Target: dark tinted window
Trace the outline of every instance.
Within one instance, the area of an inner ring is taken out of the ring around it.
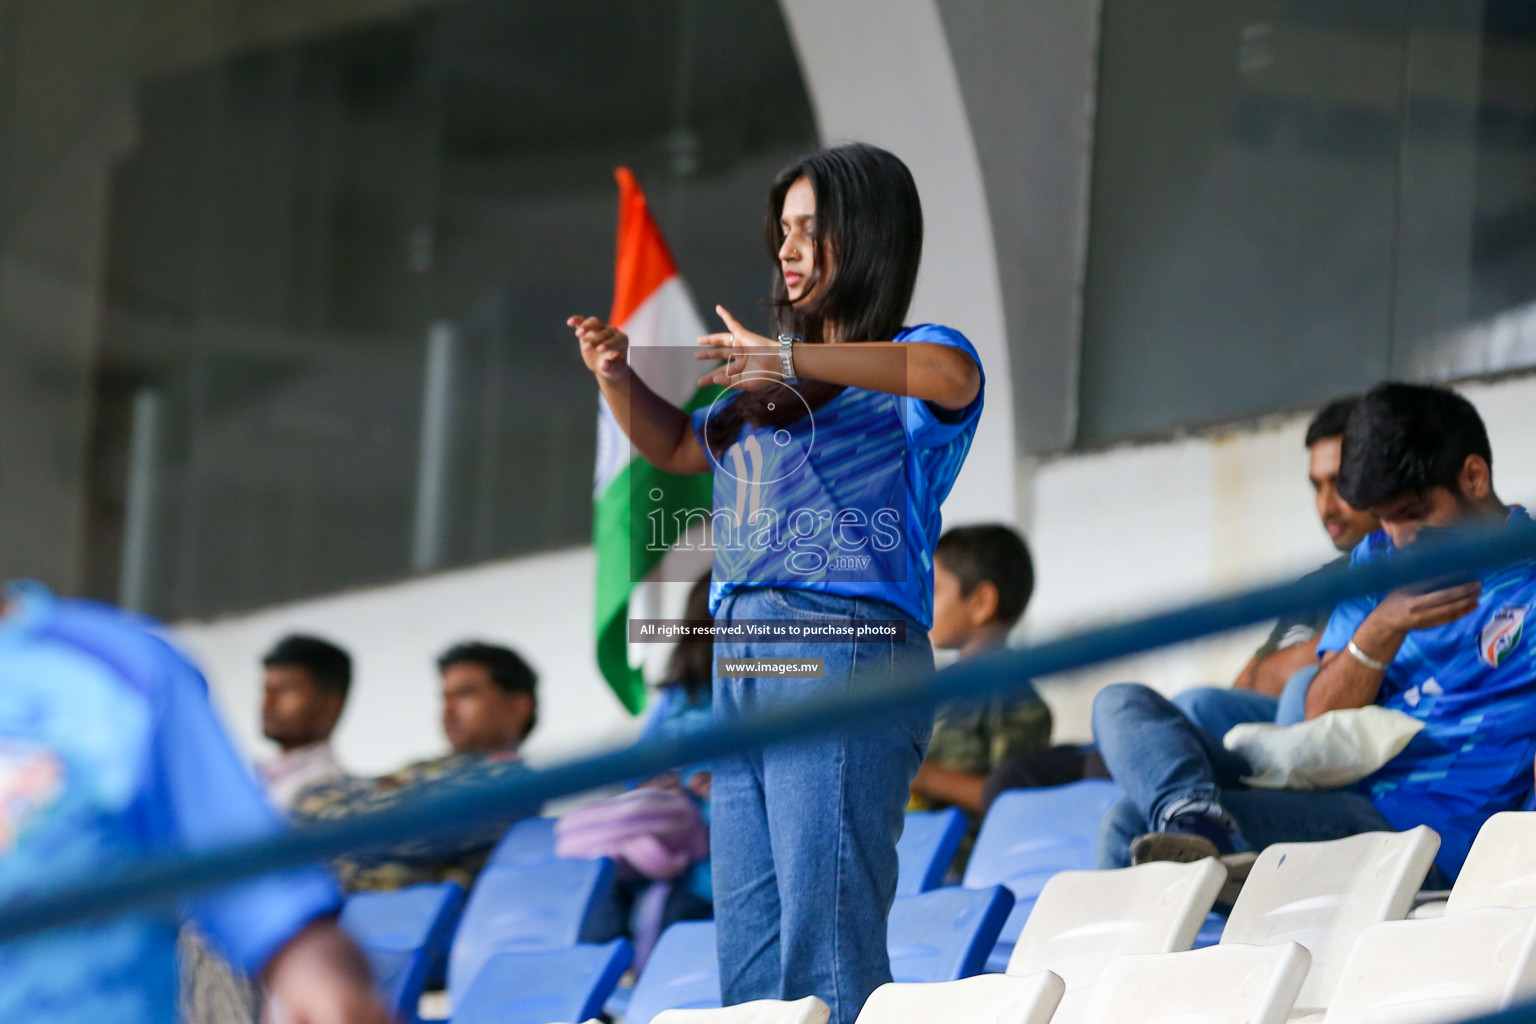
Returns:
[[[1110,0],[1104,11],[1082,363],[1080,441],[1097,442],[1296,408],[1365,387],[1386,376],[1447,377],[1536,365],[1536,330],[1525,328],[1525,343],[1487,336],[1490,319],[1513,312],[1528,319],[1536,291],[1536,19],[1519,0],[1425,4],[1399,0]]]
[[[774,170],[816,141],[810,108],[775,0],[569,0],[556,4],[485,0],[425,6],[418,13],[309,39],[270,44],[146,79],[134,89],[134,140],[112,174],[104,266],[106,309],[99,346],[88,568],[90,589],[170,617],[203,615],[394,579],[408,574],[589,541],[597,397],[562,321],[575,311],[606,313],[611,300],[616,164],[635,169],[700,304],[759,310],[770,270],[760,242],[763,201]]]

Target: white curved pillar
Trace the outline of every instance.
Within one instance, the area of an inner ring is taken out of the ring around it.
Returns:
[[[1004,312],[991,225],[979,159],[939,12],[934,0],[780,0],[825,145],[861,140],[892,150],[910,166],[919,187],[925,214],[925,252],[909,322],[940,322],[962,330],[978,348],[987,376],[986,408],[969,459],[944,508],[946,524],[1016,518],[1014,422]]]

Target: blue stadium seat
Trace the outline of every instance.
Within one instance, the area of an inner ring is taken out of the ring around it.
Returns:
[[[614,871],[609,860],[553,859],[521,866],[494,863],[482,871],[469,896],[449,958],[448,987],[451,996],[465,992],[486,960],[498,953],[567,949],[590,939],[597,914],[610,898]]]
[[[623,1024],[648,1024],[657,1014],[670,1009],[715,1008],[721,1005],[721,991],[713,922],[678,922],[667,928],[657,942],[633,990]]]
[[[1005,886],[994,886],[987,889],[943,888],[916,895],[897,897],[889,919],[888,943],[893,979],[897,982],[936,982],[957,980],[982,973],[1015,900]]]
[[[1227,916],[1213,912],[1207,915],[1206,920],[1194,940],[1193,947],[1197,949],[1219,944],[1227,922]]]
[[[555,840],[554,827],[556,819],[551,817],[535,817],[524,819],[512,826],[494,848],[488,859],[487,864],[519,866],[527,866],[555,858]]]
[[[633,949],[626,939],[617,939],[605,945],[580,944],[560,951],[501,953],[487,959],[466,992],[452,1007],[451,1024],[545,1024],[552,1021],[584,1022],[600,1015],[605,1000],[633,959]]]
[[[988,810],[970,857],[962,883],[967,889],[1004,885],[1013,892],[1016,903],[986,964],[989,971],[1004,973],[1014,945],[1044,883],[1061,870],[1092,870],[1095,866],[1095,852],[1100,822],[1106,810],[1122,795],[1114,782],[1094,779],[1048,788],[1011,790],[1000,794]]]
[[[360,945],[370,963],[379,995],[393,1019],[414,1019],[418,1003],[434,962],[446,954],[464,901],[462,888],[454,882],[417,885],[394,891],[358,893],[348,897],[340,917],[340,926]]]
[[[980,973],[1014,901],[1006,887],[998,886],[982,890],[948,887],[896,899],[889,921],[888,943],[894,980],[905,982],[953,981]],[[624,1024],[648,1024],[657,1014],[669,1009],[719,1007],[722,1000],[713,922],[680,922],[669,927],[657,943],[630,996]]]
[[[903,832],[897,847],[899,870],[897,895],[912,895],[936,888],[942,884],[946,873],[956,854],[967,827],[967,817],[958,807],[935,811],[913,811],[906,814]]]

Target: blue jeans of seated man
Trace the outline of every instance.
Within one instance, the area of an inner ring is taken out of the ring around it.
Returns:
[[[830,1006],[832,1024],[852,1024],[872,990],[891,980],[886,926],[897,882],[896,842],[900,835],[911,782],[925,755],[933,720],[932,712],[859,722],[844,729],[716,760],[711,787],[711,850],[722,994],[727,1005],[758,999],[797,999],[816,994]],[[714,679],[715,720],[727,722],[786,703],[882,682],[900,668],[932,669],[933,659],[925,628],[908,619],[905,643],[865,641],[798,645],[717,640],[715,657],[824,657],[824,679],[773,678]],[[727,595],[715,616],[720,623],[744,619],[901,619],[902,613],[886,603],[784,588],[741,588]]]
[[[1174,704],[1146,686],[1119,683],[1100,692],[1093,705],[1094,737],[1114,779],[1126,796],[1106,813],[1101,826],[1097,857],[1100,869],[1129,866],[1129,846],[1136,836],[1161,829],[1180,809],[1217,804],[1227,812],[1254,850],[1274,843],[1323,841],[1371,831],[1396,831],[1364,796],[1349,790],[1315,791],[1261,790],[1244,788],[1239,780],[1251,772],[1245,760],[1222,747],[1219,739],[1190,721]]]
[[[1196,687],[1174,694],[1169,701],[1189,720],[1219,742],[1231,728],[1238,724],[1274,722],[1279,704],[1278,698],[1255,692],[1224,687]]]
[[[1318,670],[1316,666],[1309,666],[1297,671],[1288,681],[1280,697],[1274,697],[1248,690],[1240,690],[1227,687],[1198,687],[1176,694],[1170,701],[1188,718],[1220,741],[1232,727],[1239,724],[1269,722],[1281,725],[1297,724],[1305,720],[1305,703],[1307,691]]]

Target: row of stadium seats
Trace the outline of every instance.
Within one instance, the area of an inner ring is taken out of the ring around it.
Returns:
[[[633,951],[625,941],[596,945],[586,942],[594,911],[612,886],[612,865],[606,860],[567,860],[554,856],[554,818],[531,818],[516,824],[492,851],[467,910],[463,891],[453,883],[414,886],[399,891],[356,894],[348,900],[341,923],[367,950],[385,1003],[397,1019],[411,1019],[424,988],[445,974],[450,991],[464,993],[456,1020],[487,995],[470,1000],[468,985],[494,957],[501,955],[481,989],[487,993],[498,986],[489,979],[503,977],[505,985],[528,991],[528,980],[515,977],[528,965],[534,977],[558,978],[570,991],[585,991],[588,978],[594,991],[610,992],[633,960]],[[957,851],[967,824],[961,811],[951,810],[910,814],[902,841],[900,889],[913,896],[938,886]],[[1006,892],[989,892],[964,916],[974,926],[973,941],[957,951],[953,944],[946,950],[958,964],[954,977],[975,973],[1012,902]],[[507,954],[550,954],[542,966]],[[928,923],[920,909],[907,915],[916,929]],[[712,930],[701,939],[713,944]]]
[[[1152,864],[1115,871],[1062,873],[1044,885],[1018,940],[1008,974],[917,986],[893,984],[874,993],[860,1017],[862,1024],[995,1020],[1002,1024],[1146,1024],[1196,1020],[1210,1024],[1279,1024],[1288,1020],[1346,1024],[1442,1024],[1500,1010],[1536,995],[1536,813],[1506,813],[1487,821],[1438,917],[1405,920],[1439,847],[1438,835],[1423,827],[1403,833],[1371,833],[1327,843],[1275,845],[1261,853],[1235,905],[1220,945],[1189,949],[1226,876],[1219,863]],[[649,1024],[824,1024],[827,1007],[815,999],[701,1011],[668,1011]]]
[[[889,923],[893,974],[899,984],[948,982],[1000,967],[1016,977],[1053,972],[1063,990],[1052,999],[1053,983],[1032,981],[1057,1022],[1083,1020],[1105,977],[1114,980],[1128,954],[1172,954],[1195,946],[1225,874],[1217,863],[1148,865],[1116,872],[1087,872],[1101,811],[1119,795],[1112,784],[1094,780],[1052,790],[1015,791],[998,799],[987,817],[960,886],[941,887],[965,826],[958,813],[912,814],[902,841],[900,893]],[[392,1010],[409,1020],[425,985],[445,961],[454,1024],[580,1021],[617,1008],[612,994],[634,955],[627,942],[591,943],[590,922],[613,881],[608,862],[555,859],[550,819],[530,819],[513,828],[497,848],[466,904],[456,885],[420,886],[392,893],[361,894],[350,899],[342,921],[368,951]],[[1245,962],[1239,947],[1303,948],[1254,971],[1274,979],[1274,997],[1283,1002],[1290,977],[1298,980],[1286,1009],[1321,1016],[1358,953],[1371,926],[1406,917],[1439,844],[1428,828],[1405,833],[1359,836],[1337,842],[1273,847],[1260,857],[1209,964]],[[666,1010],[720,1005],[712,923],[687,921],[667,929],[627,1001],[624,1024],[649,1024]],[[1487,824],[1443,910],[1448,921],[1483,906],[1536,904],[1536,877],[1523,870],[1536,843],[1536,815],[1499,815]],[[1495,949],[1512,970],[1510,993],[1522,983],[1518,923],[1490,922],[1483,930],[1507,935]],[[1428,943],[1439,921],[1414,921]]]
[[[592,944],[591,923],[612,885],[612,867],[606,860],[566,860],[554,857],[553,818],[533,818],[515,825],[495,848],[467,903],[456,884],[422,885],[394,892],[357,894],[349,900],[341,921],[368,952],[388,1005],[402,1019],[410,1019],[425,987],[446,977],[456,1022],[500,988],[534,993],[522,971],[528,966],[534,977],[565,977],[560,991],[582,992],[576,974],[611,992],[634,958],[628,943]],[[1099,780],[1053,789],[1013,792],[998,798],[984,823],[961,886],[940,889],[968,824],[960,810],[909,813],[899,845],[898,899],[890,919],[890,947],[895,977],[913,982],[958,978],[1005,968],[1022,923],[1045,881],[1060,871],[1091,866],[1098,818],[1119,793],[1114,784]],[[720,997],[714,962],[713,926],[707,922],[675,926],[658,944],[644,978],[633,990],[621,989],[606,998],[608,1013],[642,1024],[660,1010],[681,1005],[718,1005]],[[476,996],[470,985],[499,954]],[[547,964],[534,967],[533,953],[546,954]],[[568,1013],[538,1017],[541,1022],[574,1015]],[[503,1005],[494,1019],[510,1020]]]

